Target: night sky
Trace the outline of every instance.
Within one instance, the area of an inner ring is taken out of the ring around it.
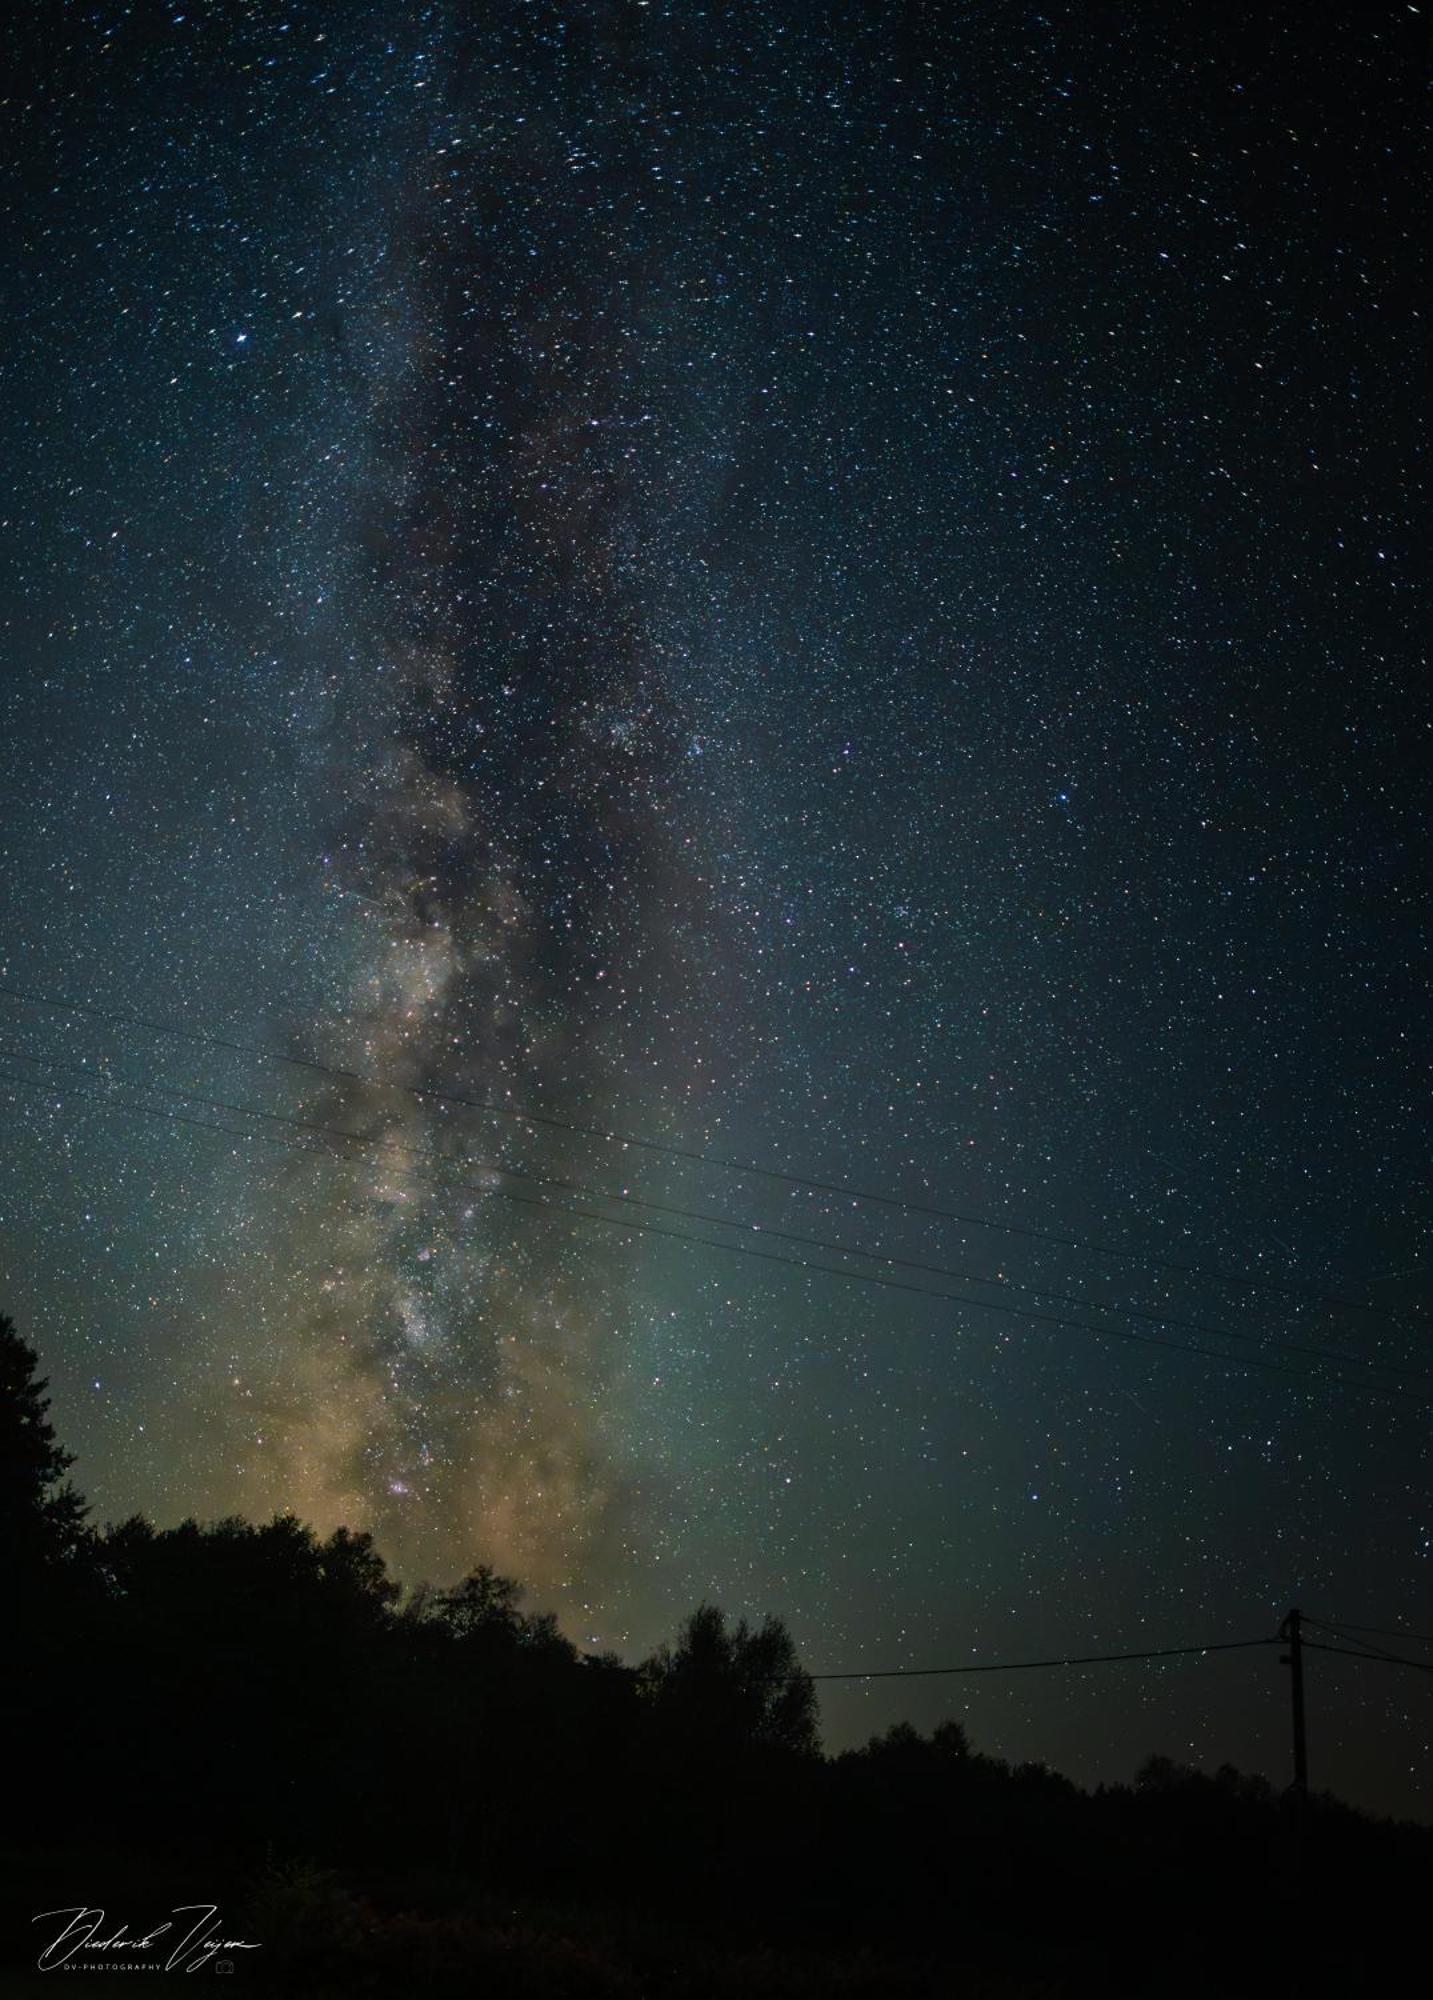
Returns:
[[[4,23],[5,342],[0,357],[0,1306],[37,1347],[95,1519],[275,1512],[368,1528],[408,1583],[494,1562],[580,1641],[639,1657],[700,1600],[787,1618],[809,1668],[910,1667],[1260,1637],[1295,1603],[1318,1616],[1433,1631],[1426,814],[1425,22],[1415,8],[732,4],[30,3]],[[957,1714],[980,1749],[1123,1780],[1149,1751],[1288,1774],[1285,1679],[1271,1650],[1160,1664],[823,1688],[827,1743]],[[1311,1778],[1365,1804],[1433,1817],[1428,1676],[1319,1654],[1309,1662]]]

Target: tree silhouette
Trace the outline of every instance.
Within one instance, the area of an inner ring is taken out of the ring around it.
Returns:
[[[57,1443],[48,1415],[47,1378],[36,1379],[38,1355],[17,1333],[10,1317],[0,1315],[0,1548],[9,1574],[74,1557],[86,1541],[86,1503],[65,1477],[74,1457]]]
[[[664,1730],[689,1750],[719,1755],[755,1745],[809,1755],[817,1753],[817,1707],[813,1681],[800,1667],[794,1644],[782,1620],[770,1617],[754,1630],[744,1618],[731,1628],[719,1607],[703,1604],[689,1617],[674,1648],[662,1647],[642,1669],[643,1688]]]
[[[441,1594],[433,1600],[433,1613],[455,1638],[462,1640],[482,1638],[504,1640],[516,1644],[522,1625],[522,1615],[518,1608],[522,1592],[515,1580],[498,1575],[489,1565],[479,1565],[451,1590]]]

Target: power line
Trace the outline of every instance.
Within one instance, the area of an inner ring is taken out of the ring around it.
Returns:
[[[736,1244],[575,1207],[551,1203],[516,1192],[406,1169],[411,1176],[452,1192],[465,1191],[543,1211],[549,1214],[752,1257],[783,1266],[898,1291],[921,1298],[982,1308],[1041,1324],[1167,1350],[1187,1352],[1243,1368],[1255,1368],[1323,1386],[1340,1386],[1358,1393],[1382,1395],[1410,1401],[1421,1407],[1433,1407],[1433,1401],[1405,1387],[1355,1381],[1337,1374],[1324,1377],[1262,1357],[1233,1355],[1197,1344],[1159,1338],[1115,1327],[1091,1325],[1064,1317],[797,1258],[789,1258],[745,1244]],[[369,1137],[220,1101],[198,1099],[202,1103],[243,1116],[275,1121],[353,1144],[370,1146],[378,1142]],[[238,1138],[258,1136],[112,1097],[109,1102],[126,1109]],[[35,1090],[46,1088],[32,1079],[6,1078]],[[310,1146],[289,1149],[313,1152]]]
[[[1144,1651],[1075,1656],[1064,1655],[1040,1659],[917,1668],[854,1670],[812,1673],[806,1676],[813,1681],[864,1680],[925,1677],[1012,1672],[1110,1663],[1152,1660],[1246,1649],[1280,1643],[1274,1636],[1236,1641],[1217,1642]]]
[[[1009,1292],[1230,1341],[1235,1341],[1433,1383],[1433,1373],[1395,1362],[1283,1338],[1269,1338],[1135,1306],[1116,1305],[1059,1290],[951,1268],[828,1239],[535,1172],[504,1161],[385,1139],[382,1143],[398,1152],[451,1165],[475,1167],[570,1194],[658,1213],[689,1222],[757,1234],[768,1239],[870,1261],[959,1283],[974,1283]],[[371,1146],[380,1142],[372,1135],[347,1132],[318,1121],[203,1096],[167,1081],[120,1075],[123,1083],[230,1114],[263,1120]],[[114,1081],[114,1072],[0,1044],[0,1055],[108,1083]],[[105,1054],[96,1060],[107,1065],[113,1060]]]
[[[1313,1640],[1303,1640],[1306,1648],[1378,1663],[1391,1663],[1421,1671],[1433,1672],[1433,1662],[1412,1661],[1404,1657],[1383,1652],[1358,1651]]]
[[[1156,1258],[1148,1254],[932,1205],[843,1183],[826,1181],[637,1135],[539,1113],[453,1091],[400,1083],[360,1071],[171,1024],[155,1022],[125,1011],[34,992],[0,983],[0,996],[24,1005],[102,1019],[257,1059],[429,1100],[630,1148],[652,1152],[717,1170],[766,1178],[784,1185],[894,1209],[914,1216],[990,1230],[1087,1254],[1117,1258],[1171,1274],[1328,1304],[1394,1321],[1427,1318],[1413,1308],[1401,1314],[1368,1302],[1319,1291],[1317,1287],[1248,1276]]]
[[[1313,1618],[1304,1617],[1303,1623],[1315,1629],[1330,1634],[1335,1638],[1347,1640],[1365,1656],[1392,1660],[1397,1657],[1369,1641],[1354,1638],[1352,1634]]]
[[[1369,1640],[1356,1637],[1353,1632],[1314,1618],[1306,1617],[1303,1622],[1319,1630],[1349,1642],[1367,1656],[1403,1664],[1425,1664],[1408,1662],[1399,1655],[1388,1652],[1384,1647],[1376,1645]]]
[[[1340,1630],[1346,1633],[1366,1633],[1374,1636],[1413,1640],[1418,1643],[1433,1644],[1433,1635],[1416,1632],[1406,1628],[1381,1628],[1357,1624],[1343,1619],[1337,1627],[1310,1617],[1309,1622],[1330,1630]]]
[[[1098,1326],[1056,1315],[801,1259],[787,1257],[746,1244],[731,1243],[582,1208],[551,1203],[510,1190],[425,1174],[409,1168],[408,1175],[453,1192],[466,1191],[488,1199],[499,1199],[572,1221],[582,1221],[759,1259],[772,1264],[897,1291],[921,1298],[1001,1313],[1035,1323],[1169,1351],[1188,1352],[1242,1369],[1258,1368],[1313,1385],[1407,1400],[1422,1408],[1433,1407],[1433,1401],[1405,1388],[1352,1380],[1338,1375],[1323,1376],[1258,1356],[1235,1355],[1183,1341],[1168,1340],[1112,1326]],[[103,1105],[246,1140],[264,1135],[220,1126],[152,1106],[138,1105],[112,1094]],[[36,1092],[67,1088],[0,1072],[0,1080]],[[339,1129],[315,1126],[317,1134],[361,1145],[375,1141]],[[234,1107],[238,1115],[295,1122],[281,1115]],[[324,1149],[274,1140],[289,1151],[313,1152]]]

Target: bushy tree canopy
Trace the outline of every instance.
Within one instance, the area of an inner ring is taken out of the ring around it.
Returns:
[[[49,1418],[48,1380],[36,1378],[38,1355],[17,1333],[11,1319],[0,1314],[0,1543],[8,1568],[55,1562],[72,1556],[84,1541],[85,1504],[66,1477],[74,1456],[59,1445]]]
[[[718,1753],[753,1744],[812,1756],[818,1748],[815,1685],[800,1667],[795,1646],[782,1620],[770,1617],[754,1629],[744,1618],[731,1627],[721,1609],[704,1603],[689,1617],[674,1647],[662,1647],[643,1669],[643,1687],[665,1729],[686,1748]]]

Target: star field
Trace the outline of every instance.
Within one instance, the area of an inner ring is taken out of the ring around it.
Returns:
[[[0,1296],[52,1376],[56,1423],[99,1518],[276,1511],[370,1529],[406,1582],[495,1562],[573,1634],[636,1656],[699,1600],[786,1616],[810,1667],[903,1666],[1257,1636],[1288,1609],[1431,1629],[1427,1272],[1426,633],[1422,17],[1404,4],[1225,24],[1181,8],[675,6],[56,5],[6,23],[8,288],[0,464],[0,987],[108,1010],[92,1015],[0,996]],[[1234,1656],[1010,1682],[837,1685],[824,1698],[828,1741],[957,1712],[984,1749],[1117,1778],[1149,1751],[1283,1772],[1284,1690],[1273,1662]],[[1422,1681],[1328,1660],[1310,1680],[1319,1779],[1368,1804],[1427,1816],[1429,1713]],[[852,1269],[986,1301],[962,1305],[830,1276],[780,1231],[908,1260]],[[818,1187],[699,1163],[750,1161]]]

